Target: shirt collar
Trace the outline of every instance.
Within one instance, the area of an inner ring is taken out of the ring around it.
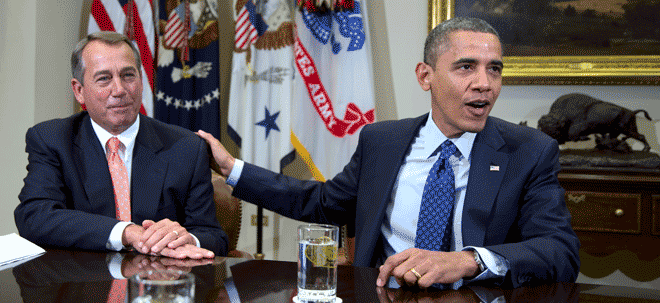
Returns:
[[[124,150],[126,156],[132,155],[133,148],[135,144],[136,137],[139,129],[140,115],[138,117],[134,123],[127,129],[123,132],[116,136],[125,147],[125,152]],[[99,125],[91,118],[91,122],[93,129],[103,148],[105,153],[107,154],[106,145],[107,141],[115,135],[113,135]]]
[[[432,109],[429,114],[425,125],[420,130],[420,136],[427,138],[425,145],[424,152],[426,158],[431,157],[432,153],[446,140],[448,139],[439,129],[432,119]],[[469,159],[470,153],[472,149],[477,133],[466,132],[460,136],[461,137],[449,139],[466,159]]]

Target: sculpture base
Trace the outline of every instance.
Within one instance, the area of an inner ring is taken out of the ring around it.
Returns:
[[[633,151],[629,153],[619,153],[607,150],[585,149],[567,149],[561,150],[559,159],[560,165],[564,168],[604,168],[620,170],[626,170],[630,169],[635,170],[643,169],[647,170],[660,170],[660,156],[654,153],[641,151]]]

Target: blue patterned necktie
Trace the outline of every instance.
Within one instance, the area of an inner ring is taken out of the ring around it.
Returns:
[[[451,218],[455,201],[455,178],[453,170],[448,160],[450,156],[454,155],[457,151],[456,146],[449,140],[447,140],[440,145],[440,156],[431,169],[427,178],[424,188],[417,227],[415,242],[415,247],[421,249],[437,251],[448,251],[450,247]]]

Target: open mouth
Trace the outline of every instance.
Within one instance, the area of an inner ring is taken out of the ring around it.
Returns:
[[[480,108],[482,108],[488,105],[489,103],[490,102],[480,101],[474,101],[466,104],[468,106],[479,109]]]

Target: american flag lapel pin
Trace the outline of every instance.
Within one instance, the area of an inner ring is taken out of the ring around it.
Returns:
[[[500,166],[494,165],[490,165],[490,171],[500,171]]]

